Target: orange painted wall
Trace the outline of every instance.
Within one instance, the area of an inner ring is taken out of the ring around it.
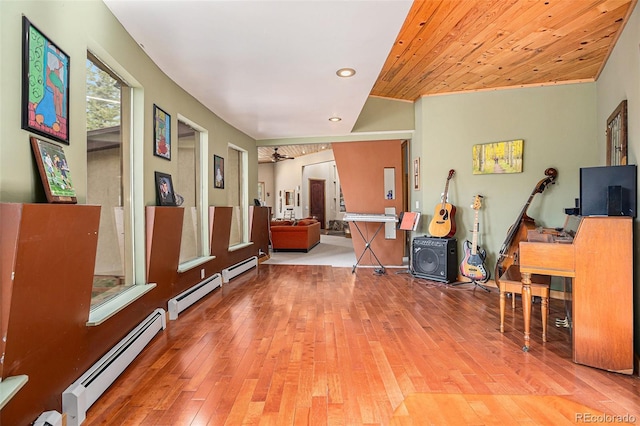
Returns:
[[[344,197],[347,212],[383,214],[386,207],[395,207],[397,215],[403,210],[404,203],[402,191],[402,140],[397,140],[384,141],[336,143],[332,146]],[[402,259],[404,252],[404,231],[397,230],[395,239],[385,239],[383,228],[373,241],[371,246],[375,254],[384,266],[402,265]],[[385,198],[384,189],[384,168],[395,168],[395,199],[389,200]],[[365,242],[356,229],[354,224],[350,222],[350,228],[356,255],[358,258],[365,248]],[[380,224],[362,222],[357,224],[367,239],[373,235]],[[375,259],[368,250],[361,260],[359,265],[378,265]]]

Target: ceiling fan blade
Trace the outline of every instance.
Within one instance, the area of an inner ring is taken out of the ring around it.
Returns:
[[[272,156],[272,162],[278,162],[282,160],[289,159],[294,159],[294,157],[289,156],[285,154],[280,154],[278,151],[278,147],[275,147]]]

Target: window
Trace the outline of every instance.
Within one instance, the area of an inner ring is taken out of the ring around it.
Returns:
[[[236,146],[229,145],[227,157],[225,164],[226,174],[225,178],[227,187],[228,201],[228,205],[233,206],[232,220],[229,243],[230,247],[236,246],[247,243],[249,239],[248,232],[248,170],[247,166],[248,160],[248,156],[246,151]]]
[[[208,212],[203,201],[208,199],[207,185],[201,185],[201,182],[207,182],[206,169],[202,163],[202,159],[207,157],[206,152],[208,144],[206,131],[183,117],[178,116],[178,134],[177,153],[178,171],[175,182],[176,193],[178,197],[178,202],[184,209],[183,224],[180,251],[180,270],[186,270],[207,259],[209,254],[207,218]]]
[[[98,305],[129,287],[133,281],[132,277],[127,277],[125,269],[125,240],[131,240],[131,233],[125,217],[125,209],[123,189],[123,158],[124,154],[122,132],[122,92],[127,86],[94,56],[89,54],[86,63],[87,79],[86,83],[87,137],[87,204],[101,205],[101,213],[91,306]]]
[[[145,245],[144,200],[141,195],[143,191],[143,168],[141,163],[143,156],[144,144],[133,144],[133,140],[143,140],[144,115],[133,113],[142,110],[144,103],[144,92],[139,86],[133,87],[118,75],[128,75],[120,66],[118,74],[92,54],[88,52],[86,67],[87,164],[87,203],[101,205],[101,213],[91,306],[87,325],[98,325],[154,287],[156,284],[145,284]]]

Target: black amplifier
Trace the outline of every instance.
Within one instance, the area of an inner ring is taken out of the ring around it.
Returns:
[[[421,278],[448,283],[457,281],[458,262],[457,259],[457,240],[454,238],[435,238],[434,237],[415,237],[412,244],[412,252],[411,271],[414,276]]]

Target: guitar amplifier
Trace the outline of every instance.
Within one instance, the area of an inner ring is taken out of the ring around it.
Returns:
[[[458,262],[457,259],[457,240],[454,238],[434,238],[433,237],[415,237],[412,243],[412,252],[411,269],[412,275],[417,277],[447,283],[457,281]]]

